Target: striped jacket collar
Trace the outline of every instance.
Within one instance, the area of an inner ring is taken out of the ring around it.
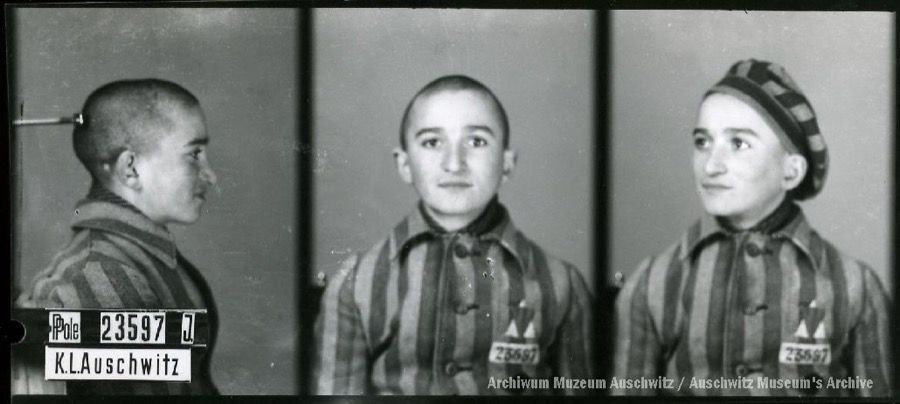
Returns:
[[[391,259],[397,259],[401,253],[408,252],[414,244],[420,241],[435,237],[439,237],[456,234],[457,233],[439,233],[432,229],[418,205],[414,210],[395,226],[390,236],[391,240]],[[506,208],[498,202],[501,218],[496,225],[476,237],[482,240],[492,240],[497,242],[517,260],[520,268],[527,268],[523,260],[527,255],[526,250],[527,246],[524,237],[520,237],[517,229],[513,224]]]
[[[693,255],[701,247],[718,238],[725,237],[733,233],[721,226],[714,216],[704,215],[688,229],[682,238],[679,259],[684,260]],[[814,230],[810,226],[801,210],[786,225],[772,233],[771,238],[781,238],[789,240],[794,244],[814,262],[811,252],[811,242]]]
[[[130,240],[171,268],[175,268],[177,264],[177,250],[174,238],[165,227],[152,221],[131,205],[126,205],[116,201],[94,199],[89,197],[78,203],[75,212],[75,218],[71,228],[76,229],[93,229],[112,233]]]

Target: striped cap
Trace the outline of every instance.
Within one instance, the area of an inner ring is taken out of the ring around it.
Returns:
[[[827,148],[823,137],[819,130],[814,110],[798,86],[783,67],[775,63],[750,59],[736,62],[728,71],[725,77],[709,90],[704,97],[714,93],[721,93],[731,95],[741,100],[756,110],[770,126],[789,152],[803,155],[806,159],[809,167],[805,177],[798,187],[790,191],[789,195],[796,200],[803,200],[815,196],[823,187],[827,172],[828,164]]]

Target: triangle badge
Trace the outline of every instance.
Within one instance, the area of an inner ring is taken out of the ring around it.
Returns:
[[[515,324],[515,321],[510,321],[509,327],[504,335],[508,337],[517,338],[519,338],[519,334]]]
[[[825,339],[826,337],[825,331],[824,329],[824,325],[821,321],[813,334],[813,338],[820,339]]]
[[[795,333],[794,336],[801,338],[809,338],[809,333],[804,320],[801,320],[800,324]]]
[[[533,324],[533,322],[530,322],[525,331],[523,335],[523,338],[535,338],[535,332]]]

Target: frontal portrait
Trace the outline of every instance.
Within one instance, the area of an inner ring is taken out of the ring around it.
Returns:
[[[515,153],[508,149],[508,126],[505,113],[494,95],[486,87],[471,79],[451,75],[432,82],[416,95],[406,111],[401,127],[401,147],[394,150],[399,173],[404,182],[411,184],[422,199],[426,209],[433,218],[450,230],[465,226],[480,214],[497,193],[501,185],[510,175],[515,165]]]

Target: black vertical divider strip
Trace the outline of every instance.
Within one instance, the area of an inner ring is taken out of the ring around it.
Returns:
[[[595,272],[594,279],[597,298],[594,316],[594,333],[598,338],[593,350],[596,376],[607,379],[611,376],[612,360],[614,305],[617,289],[609,281],[608,229],[609,221],[609,174],[609,159],[612,153],[608,151],[609,137],[608,115],[609,77],[609,60],[608,47],[610,39],[610,17],[609,10],[595,10],[594,23],[594,84],[595,88],[594,101],[594,155],[595,163],[593,180],[594,184],[594,254],[593,259]]]
[[[900,245],[900,238],[898,228],[900,215],[897,214],[897,191],[900,187],[900,179],[898,175],[900,171],[900,157],[898,157],[898,147],[900,143],[897,139],[897,132],[900,127],[897,109],[897,87],[900,82],[900,73],[898,73],[898,57],[900,57],[900,41],[898,41],[898,26],[900,26],[900,16],[897,12],[898,8],[895,2],[894,11],[895,22],[894,29],[894,54],[892,58],[895,76],[894,83],[893,106],[888,110],[893,111],[894,119],[892,153],[894,164],[893,176],[894,182],[889,194],[892,196],[889,213],[892,217],[893,226],[891,230],[892,248],[893,253],[889,267],[893,269],[888,271],[890,277],[892,275],[893,293],[891,297],[894,303],[894,310],[892,316],[891,336],[894,348],[894,373],[893,380],[894,384],[893,393],[894,397],[900,397],[900,378],[898,374],[900,370],[900,335],[897,328],[900,323],[897,319],[900,314],[900,278],[897,274],[896,268],[900,260],[900,255],[896,246]]]
[[[3,7],[0,11],[0,20],[4,23],[0,30],[5,41],[6,54],[2,59],[2,67],[5,74],[0,91],[7,96],[7,108],[3,110],[3,120],[7,126],[7,130],[3,137],[1,152],[7,157],[7,175],[2,176],[2,188],[5,192],[6,198],[3,202],[2,228],[6,230],[0,255],[8,257],[8,269],[4,271],[7,281],[6,285],[9,295],[7,299],[3,299],[3,312],[7,314],[7,318],[0,328],[0,341],[18,340],[12,331],[10,318],[12,303],[19,291],[15,283],[16,266],[18,262],[13,253],[16,249],[13,224],[13,217],[17,214],[20,197],[18,192],[14,192],[17,185],[14,175],[19,171],[19,160],[14,152],[16,144],[16,139],[12,124],[12,118],[15,113],[15,90],[12,77],[17,73],[8,67],[16,60],[12,51],[14,38],[15,25],[12,17],[14,13],[11,8]],[[5,377],[2,382],[8,391],[10,391],[11,381],[9,374],[11,368],[7,366],[1,374]],[[11,349],[3,349],[3,363],[10,363]]]
[[[10,230],[7,234],[10,238],[3,243],[3,251],[9,259],[10,269],[7,273],[11,292],[16,292],[14,285],[17,257],[10,253],[16,250],[14,233],[16,229],[11,227],[14,223],[13,217],[18,213],[19,203],[21,199],[20,192],[16,192],[17,183],[15,176],[20,169],[20,164],[16,150],[17,140],[15,129],[12,125],[12,119],[16,113],[16,93],[14,83],[14,77],[18,73],[9,67],[16,58],[14,53],[15,27],[13,15],[12,9],[3,8],[0,12],[6,25],[0,28],[6,41],[6,49],[7,53],[3,59],[4,77],[2,90],[7,96],[7,107],[4,112],[7,124],[7,133],[2,143],[4,148],[3,152],[8,158],[8,175],[3,178],[3,188],[6,192],[7,199],[5,201],[7,214],[3,216],[3,227]],[[11,293],[5,304],[12,304],[15,293]]]
[[[314,187],[311,170],[312,160],[315,156],[312,132],[313,126],[313,70],[312,49],[313,43],[312,10],[308,7],[298,8],[298,53],[297,57],[298,73],[298,109],[299,118],[298,122],[297,189],[298,202],[297,221],[297,288],[299,331],[296,351],[298,355],[297,383],[299,395],[308,395],[311,387],[311,367],[314,351],[314,342],[313,329],[322,291],[312,284],[313,269],[312,244]]]

